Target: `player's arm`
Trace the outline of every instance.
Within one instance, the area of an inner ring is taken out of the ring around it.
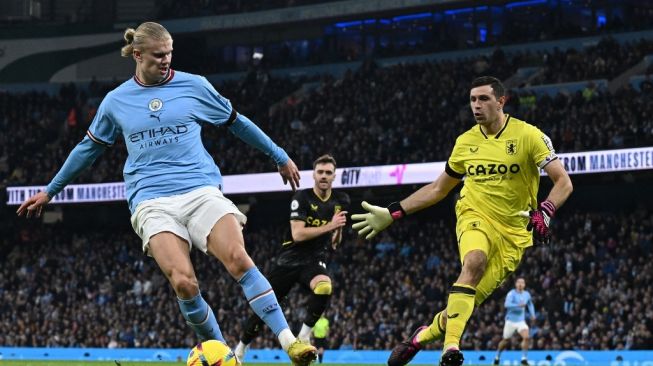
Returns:
[[[290,220],[291,234],[294,242],[301,242],[313,239],[320,236],[342,228],[346,223],[346,211],[340,211],[333,216],[331,221],[324,225],[316,227],[308,226],[305,225],[305,221],[299,220]]]
[[[62,167],[43,192],[38,193],[29,198],[18,207],[17,214],[21,217],[24,213],[28,218],[33,215],[40,216],[43,206],[45,205],[68,184],[73,180],[85,169],[90,166],[105,149],[113,144],[119,132],[119,128],[114,124],[110,116],[109,110],[109,106],[112,102],[111,93],[109,93],[101,103],[91,124],[84,139],[73,149],[67,158]]]
[[[331,248],[335,250],[342,241],[342,232],[343,228],[341,227],[333,231],[331,239]]]
[[[529,296],[528,305],[528,311],[531,316],[531,320],[532,318],[534,320],[536,316],[533,302],[531,296]]]
[[[530,218],[527,227],[528,231],[533,230],[534,234],[536,240],[543,243],[548,243],[550,236],[549,226],[551,218],[553,218],[557,209],[563,205],[573,190],[573,186],[570,178],[559,159],[556,158],[546,164],[543,168],[552,181],[553,186],[546,200],[540,203],[536,210],[526,211],[519,212],[521,216]]]
[[[233,111],[236,115],[232,124],[230,124],[229,129],[232,133],[249,145],[256,148],[272,158],[275,162],[283,179],[285,185],[288,181],[294,191],[299,185],[300,176],[298,168],[285,151],[273,142],[271,138],[266,134],[255,124],[248,118]]]
[[[338,246],[342,241],[343,234],[343,230],[344,226],[334,230],[332,235],[331,242],[332,250],[336,250]],[[349,207],[351,203],[349,195],[343,192],[340,199],[342,204],[342,210],[349,212]]]
[[[411,214],[436,204],[447,196],[452,189],[460,183],[461,178],[452,177],[451,172],[444,171],[437,180],[421,188],[399,203],[405,214]]]
[[[547,164],[544,168],[545,171],[554,184],[546,200],[552,203],[556,208],[560,208],[566,201],[574,189],[570,178],[559,158]]]
[[[21,204],[17,211],[18,216],[25,214],[28,218],[34,215],[37,217],[40,216],[43,206],[45,205],[67,185],[73,180],[85,169],[90,166],[105,149],[104,145],[93,140],[87,135],[70,153],[62,167],[53,179],[47,186],[45,190],[38,193],[29,198]]]
[[[508,310],[511,310],[516,309],[520,307],[520,305],[516,296],[514,296],[514,293],[510,292],[506,298],[504,303],[504,307]]]
[[[270,137],[248,118],[238,113],[233,108],[229,100],[220,95],[210,83],[204,77],[200,77],[198,80],[198,92],[196,96],[199,101],[196,106],[195,115],[200,121],[207,122],[218,125],[224,125],[235,135],[247,144],[256,148],[272,158],[276,163],[285,185],[289,181],[293,191],[299,186],[300,175],[295,163],[291,160],[285,151],[274,143]]]
[[[553,187],[549,193],[547,199],[538,204],[537,208],[530,211],[523,211],[518,214],[529,219],[527,226],[527,230],[532,230],[536,241],[543,243],[548,243],[550,239],[549,224],[558,208],[562,206],[574,189],[569,177],[562,164],[556,155],[551,140],[538,129],[533,129],[528,136],[531,142],[531,152],[534,163],[548,174],[553,183]]]
[[[366,235],[366,239],[370,239],[388,226],[394,221],[404,216],[421,210],[437,203],[446,197],[453,188],[461,182],[463,176],[455,172],[447,165],[446,170],[433,182],[421,188],[400,202],[395,202],[391,204],[386,208],[371,205],[366,202],[362,203],[363,208],[368,212],[364,214],[358,214],[352,215],[352,219],[356,221],[361,221],[351,226],[357,231],[360,236]]]

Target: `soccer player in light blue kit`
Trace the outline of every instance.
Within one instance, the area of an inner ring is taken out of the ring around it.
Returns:
[[[17,215],[39,216],[44,206],[122,135],[128,149],[128,157],[124,167],[124,176],[132,226],[141,239],[144,252],[153,257],[173,287],[183,316],[201,340],[215,339],[224,341],[214,313],[201,295],[189,254],[192,247],[215,256],[241,286],[252,309],[274,332],[295,365],[308,365],[316,359],[317,351],[312,345],[297,340],[290,330],[281,308],[268,281],[259,271],[245,250],[242,228],[247,218],[221,193],[222,179],[219,169],[202,144],[200,135],[202,123],[225,126],[240,139],[262,151],[274,160],[285,183],[289,182],[293,190],[299,185],[299,171],[287,154],[250,120],[233,109],[229,101],[220,95],[204,77],[170,69],[174,40],[161,24],[146,21],[136,29],[127,29],[124,36],[126,43],[121,52],[124,57],[132,57],[136,62],[135,76],[108,93],[101,104],[85,138],[73,149],[63,166],[45,190],[27,199],[18,209]]]
[[[504,304],[506,311],[505,323],[503,333],[503,338],[500,342],[498,348],[494,361],[494,365],[499,365],[501,352],[505,349],[514,333],[518,332],[522,339],[522,354],[521,365],[528,365],[527,357],[527,353],[529,346],[529,327],[525,320],[527,308],[532,322],[535,320],[535,311],[531,296],[529,292],[525,290],[525,279],[522,277],[518,277],[515,282],[515,289],[511,290],[507,295]]]

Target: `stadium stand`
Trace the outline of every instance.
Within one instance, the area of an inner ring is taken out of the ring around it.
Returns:
[[[551,137],[558,152],[653,146],[653,79],[653,37],[621,39],[613,32],[651,30],[653,7],[645,1],[603,2],[615,12],[606,14],[590,9],[592,19],[570,16],[563,5],[547,13],[535,11],[530,6],[503,12],[502,30],[482,41],[480,35],[463,36],[447,28],[433,28],[446,23],[481,25],[474,12],[455,12],[443,21],[387,20],[392,31],[373,33],[376,43],[348,42],[366,35],[365,18],[330,24],[324,34],[308,40],[283,40],[279,54],[267,53],[260,65],[254,65],[248,53],[241,66],[222,59],[225,46],[218,41],[189,43],[198,52],[176,56],[181,70],[208,74],[247,69],[241,76],[218,80],[216,87],[240,112],[252,118],[289,152],[301,169],[309,169],[316,154],[334,153],[341,167],[443,161],[448,157],[456,136],[473,124],[467,106],[469,82],[477,75],[496,74],[511,87],[507,112],[537,125]],[[49,208],[65,220],[52,224],[16,219],[12,207],[0,207],[0,340],[1,346],[93,347],[191,347],[197,340],[185,325],[170,288],[153,261],[140,252],[140,241],[127,224],[125,205],[102,204],[95,210],[86,205]],[[615,185],[640,179],[651,182],[651,174],[628,173],[594,175],[584,181],[603,182],[598,194],[584,200],[598,201],[590,208],[568,203],[554,220],[552,244],[530,249],[517,273],[525,277],[537,311],[537,321],[532,327],[532,349],[653,349],[652,282],[653,224],[649,189],[631,193],[642,200],[615,205],[598,203],[615,195]],[[459,271],[452,210],[445,215],[422,214],[390,229],[373,242],[361,241],[351,231],[328,267],[334,282],[334,295],[326,315],[331,319],[330,349],[390,349],[445,305],[448,288]],[[63,84],[57,92],[0,90],[0,130],[0,168],[0,198],[5,199],[4,186],[46,184],[84,134],[102,98],[118,81],[93,81],[87,84]],[[249,310],[240,289],[215,260],[194,251],[193,258],[204,297],[211,304],[230,344],[235,344]],[[264,273],[269,270],[287,223],[284,215],[256,212],[264,207],[287,207],[287,202],[272,194],[269,202],[258,196],[236,198],[253,206],[245,233],[249,252]],[[329,2],[334,0],[219,1],[215,0],[178,1],[158,0],[159,19],[233,14]],[[225,129],[208,127],[203,131],[205,145],[225,174],[270,172],[276,169],[261,153],[236,141]],[[474,314],[463,340],[463,349],[496,349],[503,322],[503,297],[513,284],[507,283]],[[75,181],[90,183],[121,181],[126,150],[120,141]],[[295,331],[300,327],[307,296],[295,290],[286,301],[288,319]],[[400,198],[380,188],[352,192],[357,208],[361,197],[376,197],[379,204]],[[288,76],[270,68],[318,64],[321,72]],[[362,65],[341,75],[327,74],[331,61]],[[278,342],[266,331],[251,347],[278,348]],[[596,35],[556,48],[545,46],[546,41]],[[65,19],[66,23],[93,23],[95,19],[84,12]],[[0,19],[0,26],[9,31],[16,20]],[[103,23],[112,24],[116,16],[109,14]],[[92,226],[76,222],[81,214]],[[575,82],[573,92],[560,85]],[[297,48],[289,46],[293,41],[307,45]],[[61,22],[53,16],[41,22]],[[474,50],[474,57],[457,51]],[[536,12],[546,18],[532,20]],[[428,347],[439,350],[441,342]],[[583,13],[583,4],[573,9]]]
[[[183,2],[167,0],[159,0],[157,6],[159,12],[157,18],[162,19],[204,16],[239,13],[266,10],[286,7],[307,5],[332,2],[338,0],[271,0],[267,1],[215,0],[191,1]]]
[[[249,116],[277,141],[281,141],[300,168],[310,168],[313,157],[325,152],[337,153],[340,166],[357,166],[414,162],[441,161],[447,159],[456,136],[470,126],[471,117],[466,108],[468,83],[474,76],[491,73],[505,80],[528,56],[521,54],[510,57],[498,50],[489,57],[481,56],[471,60],[421,62],[382,67],[371,61],[364,63],[360,69],[346,73],[341,80],[325,75],[317,87],[296,97],[293,92],[312,79],[274,78],[269,73],[252,71],[240,80],[226,82],[218,88],[240,112]],[[653,125],[648,117],[652,108],[648,102],[650,89],[642,90],[625,85],[614,94],[587,82],[583,91],[553,95],[531,93],[526,89],[514,89],[506,111],[536,124],[552,138],[560,152],[596,149],[646,146],[653,143]],[[94,83],[83,90],[73,84],[65,85],[57,95],[51,96],[44,93],[0,93],[0,126],[11,129],[24,145],[14,148],[4,143],[0,157],[0,181],[12,184],[43,184],[49,181],[74,145],[82,139],[100,98],[113,84]],[[271,171],[275,168],[257,151],[237,142],[223,128],[204,128],[204,144],[226,174]],[[121,141],[99,158],[95,168],[84,173],[78,180],[88,182],[119,181],[126,152]],[[566,78],[554,81],[572,81],[599,74],[576,74],[582,70],[592,70],[588,54],[595,54],[595,49],[591,48],[582,54],[583,66],[559,56],[554,68],[570,70]],[[651,42],[621,45],[620,54],[642,54],[651,47]],[[617,77],[619,71],[608,67],[603,75],[609,78]]]
[[[142,255],[138,239],[129,228],[94,230],[64,224],[39,226],[24,224],[2,241],[0,280],[0,344],[8,346],[157,347],[186,347],[194,344],[193,334],[185,326],[174,301],[170,301],[171,290],[151,259]],[[652,295],[649,283],[653,278],[653,265],[647,260],[653,252],[653,234],[650,208],[642,207],[631,212],[565,211],[564,218],[556,222],[552,245],[538,246],[528,252],[518,273],[526,277],[537,311],[537,320],[532,332],[534,349],[640,349],[653,347],[653,313],[646,306]],[[449,284],[459,271],[453,220],[422,217],[393,228],[375,242],[369,243],[349,235],[329,266],[335,285],[335,293],[328,311],[331,321],[330,347],[334,349],[388,349],[406,336],[413,327],[429,321],[433,310],[443,307]],[[195,252],[194,261],[203,293],[214,309],[228,340],[234,344],[248,310],[238,287],[215,260]],[[503,295],[513,286],[508,283],[474,315],[464,339],[465,349],[494,349],[501,336]],[[246,237],[253,258],[265,272],[270,268],[270,259],[277,253],[284,224],[247,228]],[[296,311],[288,312],[290,322],[297,328],[303,319],[302,308],[306,298],[301,291],[294,291],[288,300]],[[253,348],[276,347],[276,341],[269,331],[252,344]]]

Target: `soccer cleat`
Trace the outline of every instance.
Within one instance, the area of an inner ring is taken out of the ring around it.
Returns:
[[[500,363],[500,359],[497,357],[495,357],[493,364],[494,365],[499,365]]]
[[[287,351],[293,366],[307,366],[316,360],[317,356],[317,349],[313,346],[298,339],[289,346]]]
[[[464,358],[461,351],[457,348],[453,347],[446,350],[442,355],[439,364],[441,366],[460,366],[463,364]]]
[[[234,353],[237,358],[238,362],[238,366],[241,364],[242,360],[244,360],[245,354],[249,346],[250,345],[246,345],[241,342],[240,341],[234,350]]]
[[[426,326],[422,326],[417,328],[413,334],[406,340],[394,347],[389,358],[387,362],[388,366],[402,366],[408,364],[421,349],[422,347],[417,340],[417,336],[421,330],[428,328]]]
[[[522,359],[521,361],[521,365],[528,366],[529,366],[529,364],[527,360],[528,359]]]

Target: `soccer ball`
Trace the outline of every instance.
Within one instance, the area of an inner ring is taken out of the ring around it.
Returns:
[[[199,344],[192,349],[187,359],[187,366],[237,366],[236,358],[234,353],[229,346],[222,342],[217,340],[209,340]]]

